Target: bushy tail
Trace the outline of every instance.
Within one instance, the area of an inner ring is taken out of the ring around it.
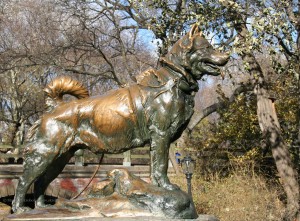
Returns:
[[[45,87],[44,91],[46,95],[46,103],[47,109],[52,109],[58,104],[63,101],[63,95],[68,94],[74,96],[79,99],[88,97],[89,93],[85,86],[81,83],[76,80],[72,79],[72,78],[67,76],[63,76],[55,79],[51,82]]]

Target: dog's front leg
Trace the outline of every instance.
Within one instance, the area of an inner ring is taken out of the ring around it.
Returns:
[[[169,148],[170,144],[170,140],[168,135],[161,135],[156,133],[151,136],[151,150],[150,154],[151,160],[151,180],[153,184],[160,186],[167,189],[172,190],[178,189],[178,186],[171,184],[167,175],[168,165]]]

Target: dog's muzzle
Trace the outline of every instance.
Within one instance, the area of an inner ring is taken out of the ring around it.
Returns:
[[[195,74],[197,78],[205,74],[212,75],[220,75],[221,73],[221,67],[222,67],[227,64],[228,61],[230,57],[228,54],[215,51],[208,51],[205,56],[202,57],[196,53],[192,56],[191,55],[192,69],[193,74]]]

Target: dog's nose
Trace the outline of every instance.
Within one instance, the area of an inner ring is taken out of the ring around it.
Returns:
[[[211,54],[211,60],[214,61],[214,64],[222,66],[226,64],[229,61],[230,55],[229,53],[223,53],[216,51],[216,52]]]

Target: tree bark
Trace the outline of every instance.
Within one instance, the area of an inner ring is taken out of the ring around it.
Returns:
[[[275,108],[274,102],[270,99],[268,97],[267,91],[263,88],[259,87],[256,92],[257,94],[257,111],[259,123],[261,129],[268,143],[271,148],[273,157],[280,177],[282,185],[286,194],[287,199],[286,212],[284,220],[290,221],[299,220],[299,186],[297,178],[297,174],[293,167],[293,166],[287,146],[282,137],[280,127]]]

